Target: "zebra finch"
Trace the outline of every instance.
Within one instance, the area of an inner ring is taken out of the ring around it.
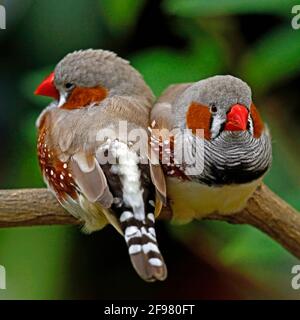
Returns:
[[[257,109],[253,103],[251,89],[244,81],[226,74],[225,76],[216,76],[193,83],[173,85],[168,88],[157,101],[151,112],[152,147],[160,150],[160,158],[166,178],[167,186],[167,194],[174,221],[187,222],[195,218],[202,218],[212,213],[229,214],[242,210],[271,165],[272,157],[272,150],[270,134]],[[188,147],[186,153],[182,152],[183,157],[176,159],[176,150]],[[199,163],[198,170],[192,162]]]
[[[38,135],[38,159],[45,182],[64,208],[83,222],[83,230],[88,233],[101,229],[109,222],[125,238],[132,263],[138,274],[146,281],[164,280],[167,275],[167,270],[158,246],[155,231],[155,217],[159,214],[162,202],[165,196],[165,183],[163,174],[159,165],[150,165],[139,160],[148,157],[147,153],[134,147],[137,141],[119,133],[120,122],[126,123],[127,134],[135,130],[147,130],[150,112],[154,98],[151,89],[147,86],[139,73],[126,61],[109,51],[88,49],[74,52],[69,54],[59,62],[54,71],[36,89],[35,94],[52,97],[54,101],[43,111],[37,121]],[[111,139],[105,135],[108,131],[115,133]],[[112,161],[102,161],[108,158]]]

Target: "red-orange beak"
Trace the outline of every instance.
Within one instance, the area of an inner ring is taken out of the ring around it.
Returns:
[[[238,104],[234,104],[231,108],[227,115],[227,119],[224,130],[233,131],[244,131],[247,129],[248,115],[248,110],[245,106]]]
[[[56,88],[54,84],[54,72],[52,72],[37,88],[34,93],[36,95],[40,95],[45,96],[52,97],[57,100],[59,99],[59,92]]]

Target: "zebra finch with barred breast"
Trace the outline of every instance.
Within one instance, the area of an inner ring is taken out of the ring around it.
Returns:
[[[271,165],[272,157],[272,149],[269,131],[252,101],[252,95],[250,87],[240,79],[229,75],[216,76],[193,83],[173,85],[168,88],[157,101],[151,111],[152,133],[152,144],[155,150],[159,149],[160,160],[166,177],[167,185],[167,194],[174,221],[184,223],[196,218],[202,218],[212,213],[229,214],[242,210]],[[187,151],[180,159],[176,159],[176,152],[187,147]],[[200,164],[197,169],[195,163]]]

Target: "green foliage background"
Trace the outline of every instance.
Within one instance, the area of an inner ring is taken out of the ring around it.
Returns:
[[[300,73],[300,32],[291,28],[291,8],[298,1],[282,0],[109,0],[10,0],[4,2],[7,12],[7,31],[0,30],[0,132],[1,136],[0,165],[0,188],[43,187],[35,155],[35,120],[42,109],[50,100],[32,95],[34,89],[64,55],[72,50],[92,47],[112,50],[129,60],[142,74],[157,96],[171,83],[196,81],[212,75],[229,73],[240,77],[251,85],[255,101],[269,125],[273,136],[274,164],[265,180],[270,187],[293,206],[300,210],[299,97]],[[132,271],[122,242],[113,230],[103,231],[102,235],[92,236],[87,240],[75,227],[38,227],[0,230],[0,263],[7,268],[7,290],[0,292],[0,299],[46,299],[122,297],[122,286],[133,287],[131,297],[166,298],[175,296],[172,288],[185,281],[188,273],[191,279],[200,279],[208,273],[202,264],[209,265],[213,271],[208,276],[206,287],[191,284],[187,291],[179,294],[194,298],[250,298],[299,298],[300,293],[291,290],[291,266],[299,262],[272,240],[255,229],[245,226],[233,226],[216,222],[195,222],[183,227],[162,224],[161,232],[167,234],[168,243],[161,245],[170,257],[169,269],[173,269],[170,281],[150,287],[139,280]],[[229,283],[214,285],[215,277],[232,279]],[[197,257],[197,263],[191,261],[190,256]],[[183,253],[175,253],[179,245]],[[177,258],[183,269],[177,268]],[[92,267],[97,260],[99,269]],[[110,264],[110,255],[116,256]]]

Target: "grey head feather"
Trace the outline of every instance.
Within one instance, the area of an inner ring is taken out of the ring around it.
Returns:
[[[147,97],[148,100],[153,101],[153,94],[150,88],[147,86],[139,72],[132,67],[129,62],[119,57],[114,52],[98,49],[88,49],[76,51],[65,56],[57,65],[55,69],[55,85],[60,91],[63,90],[66,83],[70,83],[82,87],[90,87],[101,86],[107,88],[109,92],[109,96],[120,95],[133,95]]]
[[[245,106],[249,109],[251,105],[252,100],[250,87],[245,82],[238,78],[228,75],[219,75],[217,76],[211,77],[197,82],[190,86],[178,97],[174,103],[175,119],[176,126],[180,128],[185,128],[185,119],[187,110],[192,102],[196,102],[205,105],[209,107],[213,105],[217,107],[220,118],[226,119],[226,113],[232,105],[239,103]]]
[[[247,183],[261,178],[270,166],[272,159],[272,151],[271,140],[267,129],[265,129],[259,138],[253,137],[251,130],[234,132],[221,130],[222,126],[226,121],[226,114],[234,104],[241,104],[250,109],[252,100],[250,87],[246,83],[239,79],[229,75],[223,76],[215,76],[195,83],[185,89],[173,102],[175,127],[182,129],[186,129],[186,113],[191,103],[196,102],[206,106],[210,108],[214,105],[217,109],[212,112],[211,123],[211,139],[208,140],[204,139],[204,170],[197,175],[190,176],[192,180],[209,185],[219,185]]]

